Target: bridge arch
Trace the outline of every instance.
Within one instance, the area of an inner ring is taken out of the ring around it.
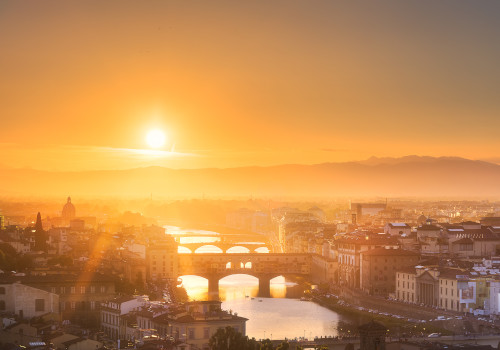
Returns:
[[[223,249],[222,249],[216,245],[212,244],[203,244],[194,250],[194,253],[215,253],[217,254],[224,253]],[[216,249],[217,249],[217,251],[213,251]]]
[[[257,248],[253,251],[256,253],[270,253],[270,249],[266,246],[262,246]]]
[[[178,246],[178,253],[181,254],[188,254],[193,253],[192,250],[186,247],[182,246]]]
[[[227,255],[228,254],[230,254],[237,253],[235,254],[242,253],[250,253],[251,251],[248,247],[240,245],[235,245],[226,250]],[[241,249],[245,249],[247,251],[240,251]]]

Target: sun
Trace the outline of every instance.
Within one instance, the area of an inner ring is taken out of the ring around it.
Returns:
[[[158,129],[153,129],[148,132],[146,136],[146,141],[148,145],[152,148],[159,148],[165,145],[166,139],[165,133],[162,131]]]

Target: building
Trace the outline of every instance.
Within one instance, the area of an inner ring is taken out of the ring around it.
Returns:
[[[67,200],[66,204],[63,207],[62,211],[62,215],[61,215],[64,221],[68,223],[73,219],[76,217],[76,210],[75,206],[71,203],[71,197],[68,197]]]
[[[139,311],[141,307],[145,304],[146,300],[143,296],[122,296],[101,302],[100,309],[101,330],[109,336],[112,340],[124,339],[126,338],[125,333],[125,328],[121,319],[125,315],[132,311]]]
[[[376,216],[387,209],[387,203],[350,203],[350,207],[352,218],[353,223],[358,223],[366,220]]]
[[[448,253],[448,241],[444,233],[442,227],[430,224],[425,224],[417,228],[417,238],[421,248],[421,254],[433,255],[446,254]]]
[[[380,323],[373,320],[371,322],[362,325],[358,327],[360,336],[360,350],[386,350],[386,345],[385,341],[387,331],[387,327]]]
[[[445,226],[444,230],[449,242],[449,252],[451,256],[461,258],[466,258],[489,257],[497,255],[500,250],[500,236],[493,227],[482,226],[480,223],[468,221],[457,225],[451,225]]]
[[[209,350],[209,338],[220,328],[231,327],[244,336],[246,335],[246,323],[247,319],[221,309],[221,301],[196,301],[187,303],[181,306],[177,309],[153,319],[153,325],[158,331],[159,337],[172,337],[177,341],[183,342],[198,349]]]
[[[289,252],[287,249],[294,244],[289,242],[297,232],[301,232],[303,234],[314,234],[318,231],[320,223],[316,216],[312,213],[303,211],[296,209],[287,209],[278,222],[278,239],[283,252]]]
[[[380,235],[369,232],[358,232],[352,234],[344,235],[337,239],[335,242],[338,252],[339,280],[339,284],[353,288],[360,288],[361,274],[361,264],[360,253],[373,249],[380,248],[399,248],[398,242],[396,237],[390,237],[384,234]]]
[[[5,312],[17,315],[21,318],[29,319],[49,313],[59,314],[59,297],[57,294],[23,284],[17,281],[15,282],[0,281],[0,312]]]
[[[93,272],[82,271],[80,274],[51,274],[36,276],[31,276],[15,277],[15,279],[26,285],[34,287],[55,294],[59,296],[59,310],[62,320],[68,320],[72,323],[76,323],[90,327],[97,327],[99,324],[99,308],[100,302],[112,298],[115,294],[115,280],[111,277],[106,276]]]
[[[418,262],[420,257],[418,253],[401,249],[393,249],[377,248],[361,252],[360,277],[360,288],[367,293],[374,295],[382,295],[386,296],[390,293],[396,292],[396,270],[402,267],[415,266]]]
[[[398,269],[396,277],[396,297],[398,300],[435,307],[439,307],[449,311],[472,312],[477,308],[484,308],[490,301],[484,302],[490,298],[487,287],[490,279],[486,274],[482,275],[476,272],[456,268],[440,267],[431,267],[417,266],[414,268]]]
[[[408,224],[404,223],[387,223],[384,227],[384,233],[388,234],[392,236],[409,236],[411,233],[411,228]]]
[[[311,258],[311,278],[314,283],[329,283],[334,284],[338,279],[338,262],[336,259],[332,259],[328,257],[314,254]]]
[[[146,251],[147,267],[147,277],[149,282],[156,282],[168,279],[177,279],[178,275],[178,256],[177,252],[178,246],[173,237],[165,237],[165,240],[156,244],[150,244]]]

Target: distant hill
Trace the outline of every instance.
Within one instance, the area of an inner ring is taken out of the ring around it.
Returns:
[[[364,196],[471,197],[500,197],[500,165],[487,162],[450,157],[435,158],[431,157],[408,156],[401,158],[371,158],[365,161],[340,163],[328,163],[313,165],[286,165],[263,167],[243,167],[223,169],[173,169],[158,167],[153,167],[111,171],[54,172],[25,169],[0,169],[0,195],[45,195],[58,196],[75,195],[98,196],[123,196],[146,197],[151,193],[158,197],[199,197],[204,194],[208,196],[305,196],[309,197]]]

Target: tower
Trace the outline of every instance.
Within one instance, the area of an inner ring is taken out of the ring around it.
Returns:
[[[370,323],[364,324],[359,327],[360,339],[360,350],[385,350],[385,345],[386,327],[382,324],[378,322],[372,320]]]

